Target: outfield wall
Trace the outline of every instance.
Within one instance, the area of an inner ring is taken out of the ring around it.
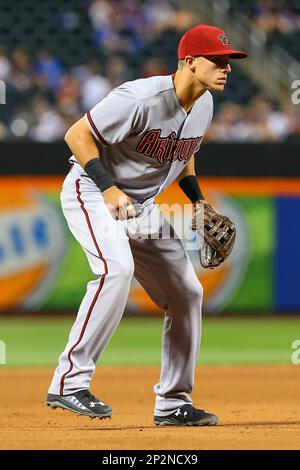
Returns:
[[[187,248],[197,273],[205,288],[205,311],[210,314],[225,311],[252,312],[300,312],[300,247],[294,240],[300,229],[300,178],[225,178],[201,177],[201,186],[206,197],[222,212],[229,215],[236,223],[238,236],[236,245],[230,259],[222,266],[215,270],[203,270],[200,266],[198,254],[192,247],[193,232],[185,232],[186,237],[183,241]],[[60,209],[59,194],[63,176],[4,176],[0,177],[1,191],[0,214],[0,311],[4,313],[13,310],[40,310],[45,311],[76,309],[85,291],[86,283],[93,278],[83,252],[70,234]],[[175,183],[157,199],[166,217],[170,205],[177,201],[171,217],[176,229],[184,217],[183,226],[188,227],[189,215],[183,214],[182,208],[188,201]],[[133,280],[126,310],[132,313],[155,313],[159,312],[137,282]]]

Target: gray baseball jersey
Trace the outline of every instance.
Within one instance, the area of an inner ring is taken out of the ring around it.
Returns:
[[[86,293],[81,303],[65,349],[61,355],[49,390],[50,394],[65,396],[89,388],[95,369],[95,364],[121,320],[126,303],[133,273],[154,301],[165,311],[163,332],[161,377],[154,388],[156,395],[155,416],[165,416],[184,404],[192,404],[190,394],[193,388],[195,366],[198,354],[201,334],[202,287],[181,242],[167,220],[163,218],[153,200],[155,196],[175,180],[191,157],[199,149],[203,136],[209,125],[212,117],[212,97],[207,91],[195,103],[190,112],[186,113],[178,101],[171,76],[160,76],[126,83],[115,89],[86,115],[90,128],[98,143],[102,162],[118,187],[143,208],[134,220],[117,221],[111,216],[100,190],[86,175],[79,164],[74,164],[64,182],[61,197],[62,209],[71,231],[86,253],[91,269],[97,278],[89,282]],[[139,237],[131,237],[125,227],[137,223]],[[119,228],[124,236],[117,238],[107,235],[114,232],[115,228]],[[167,238],[149,237],[149,233],[169,233]],[[75,155],[69,160],[76,162]]]
[[[207,91],[197,100],[189,113],[182,108],[175,92],[172,76],[158,76],[154,77],[127,82],[110,92],[108,96],[99,103],[89,112],[85,116],[92,132],[96,139],[100,149],[101,161],[117,186],[135,201],[142,202],[158,194],[171,184],[179,175],[193,154],[198,151],[205,133],[211,122],[213,111],[213,103],[211,94]],[[74,155],[70,161],[75,161]]]

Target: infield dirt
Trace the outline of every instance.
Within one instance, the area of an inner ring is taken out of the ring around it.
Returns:
[[[299,388],[300,366],[271,366],[202,366],[197,369],[195,390],[193,396],[195,406],[206,409],[218,415],[221,423],[215,427],[156,427],[153,423],[154,394],[152,388],[159,378],[159,368],[155,367],[104,367],[98,366],[91,391],[99,398],[111,405],[113,409],[113,416],[111,420],[94,420],[57,409],[53,410],[45,405],[44,399],[53,371],[49,369],[0,369],[0,431],[0,449],[147,449],[300,449],[300,421]]]

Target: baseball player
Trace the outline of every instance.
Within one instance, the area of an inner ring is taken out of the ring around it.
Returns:
[[[160,308],[164,310],[161,375],[154,389],[156,396],[153,422],[157,425],[216,425],[219,419],[213,414],[193,407],[190,395],[193,389],[195,366],[198,356],[201,332],[201,310],[203,290],[181,241],[167,220],[163,218],[154,202],[156,196],[176,180],[193,204],[204,200],[195,175],[194,157],[210,124],[213,113],[213,101],[209,90],[223,91],[230,71],[229,58],[246,58],[246,53],[232,49],[224,31],[213,26],[199,25],[188,30],[181,39],[178,48],[179,70],[172,76],[158,76],[127,82],[116,88],[68,130],[65,139],[73,154],[70,160],[72,167],[63,184],[61,195],[62,209],[71,231],[83,248],[96,279],[89,282],[65,349],[61,355],[46,400],[48,405],[91,417],[106,418],[113,414],[110,406],[95,398],[89,390],[96,362],[119,324],[125,307],[133,274]],[[159,236],[166,233],[170,236]]]

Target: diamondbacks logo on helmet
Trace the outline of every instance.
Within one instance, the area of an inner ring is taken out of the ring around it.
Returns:
[[[229,44],[229,40],[225,33],[221,34],[220,33],[217,37],[217,39],[221,41],[223,45],[227,45]]]

